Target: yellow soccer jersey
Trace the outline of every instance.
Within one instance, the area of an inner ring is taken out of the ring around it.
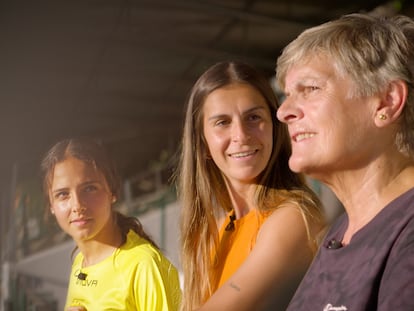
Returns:
[[[73,263],[69,283],[66,305],[65,309],[71,306],[82,305],[89,311],[119,310],[136,311],[157,311],[178,310],[181,297],[178,274],[176,269],[163,255],[160,251],[155,248],[147,241],[137,235],[134,231],[130,231],[127,236],[127,242],[109,257],[95,265],[84,268],[80,268],[83,258],[81,252],[77,255]]]

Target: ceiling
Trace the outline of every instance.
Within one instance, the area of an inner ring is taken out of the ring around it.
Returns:
[[[275,61],[281,49],[303,29],[347,13],[385,8],[390,12],[387,1],[275,0],[222,0],[218,1],[188,0],[1,0],[0,5],[0,159],[1,193],[8,195],[14,177],[21,179],[32,176],[36,171],[42,154],[58,139],[69,136],[92,136],[101,140],[108,146],[124,177],[134,176],[169,158],[177,149],[181,132],[185,100],[192,85],[200,74],[215,62],[231,59],[242,60],[251,63],[270,77],[274,74]],[[414,6],[406,1],[391,1],[398,12],[414,16]]]

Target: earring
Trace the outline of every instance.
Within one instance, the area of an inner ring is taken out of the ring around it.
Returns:
[[[387,115],[380,113],[382,114],[379,114],[378,118],[381,120],[386,120],[387,119]]]

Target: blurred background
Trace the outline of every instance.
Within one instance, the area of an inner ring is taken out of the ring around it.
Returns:
[[[159,0],[13,0],[0,0],[0,239],[1,279],[0,310],[63,310],[73,242],[60,231],[45,204],[41,192],[39,173],[39,162],[44,153],[58,139],[76,136],[91,136],[105,144],[119,167],[123,181],[123,195],[118,207],[126,213],[137,216],[172,261],[179,267],[178,246],[178,221],[179,207],[170,178],[176,163],[176,154],[179,148],[185,102],[191,87],[201,73],[215,62],[226,60],[240,60],[250,63],[263,72],[272,80],[275,72],[275,62],[283,47],[305,29],[348,13],[361,12],[384,15],[404,14],[414,17],[414,5],[411,1],[357,0]],[[324,186],[309,180],[324,201],[328,218],[333,219],[342,211],[334,196]]]

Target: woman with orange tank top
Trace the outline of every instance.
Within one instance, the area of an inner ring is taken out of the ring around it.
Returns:
[[[266,77],[247,64],[239,62],[223,62],[212,66],[195,83],[188,100],[182,143],[182,149],[178,171],[178,193],[182,208],[181,224],[182,264],[184,276],[184,284],[182,310],[284,310],[313,258],[316,247],[315,237],[322,228],[324,223],[318,198],[306,184],[302,175],[294,173],[289,168],[290,142],[285,125],[276,120],[277,99]]]
[[[217,256],[217,260],[218,264],[211,270],[212,279],[216,281],[215,289],[219,288],[226,281],[234,274],[251,252],[256,242],[257,233],[258,233],[261,226],[268,216],[257,212],[257,210],[252,210],[246,215],[239,219],[234,219],[234,212],[230,212],[228,215],[228,224],[224,223],[219,232],[220,247],[214,256]]]

